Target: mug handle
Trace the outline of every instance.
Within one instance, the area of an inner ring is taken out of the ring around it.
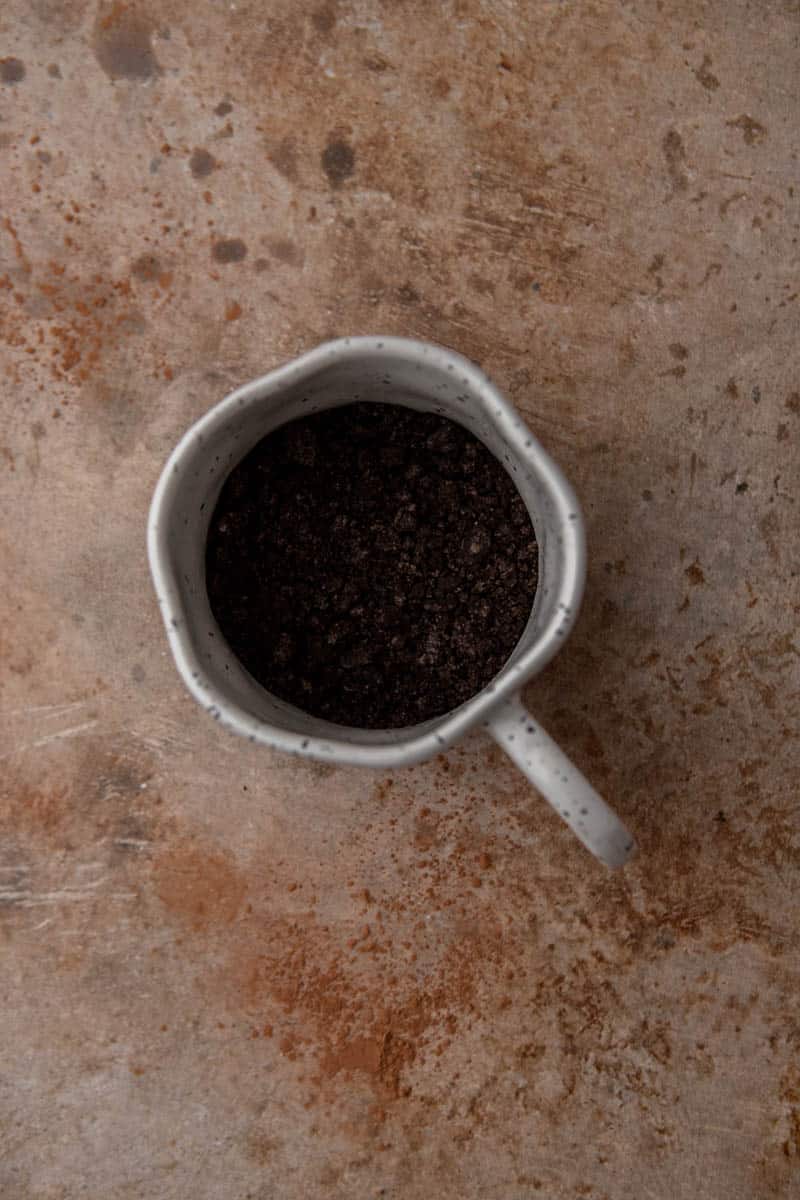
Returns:
[[[518,694],[507,699],[486,722],[486,727],[496,741],[567,824],[588,850],[607,866],[614,868],[624,865],[635,853],[636,845],[630,833],[585,777],[525,708]]]

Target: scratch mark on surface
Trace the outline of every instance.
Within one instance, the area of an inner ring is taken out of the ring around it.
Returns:
[[[36,907],[66,903],[75,903],[96,900],[98,897],[93,884],[84,889],[74,888],[64,888],[58,891],[37,893],[29,890],[7,889],[0,889],[0,903],[7,903],[23,908]],[[136,898],[137,892],[107,892],[102,895],[102,900],[130,900]]]
[[[82,699],[81,701],[65,702],[54,704],[32,705],[19,708],[10,711],[9,716],[30,716],[36,714],[63,715],[74,709],[85,707],[88,701]]]
[[[96,719],[45,735],[32,742],[19,745],[0,757],[0,762],[29,749],[40,748],[55,742],[78,736],[95,728],[98,723]]]
[[[65,739],[79,735],[92,729],[98,724],[97,720],[92,720],[75,726],[50,734],[38,739],[31,744],[31,748],[37,748],[51,743],[52,742]]]

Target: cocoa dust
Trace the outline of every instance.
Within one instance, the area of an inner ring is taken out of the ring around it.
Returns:
[[[529,516],[509,474],[487,448],[464,427],[444,417],[399,406],[361,402],[303,417],[267,435],[232,471],[224,485],[209,528],[205,575],[211,608],[232,649],[254,678],[274,694],[314,715],[342,724],[370,728],[404,727],[436,717],[460,705],[490,682],[508,659],[524,629],[533,603],[537,578],[537,549]]]

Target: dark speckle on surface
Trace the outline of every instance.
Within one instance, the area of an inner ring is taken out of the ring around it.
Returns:
[[[295,243],[288,239],[280,239],[269,242],[269,248],[270,252],[273,257],[280,262],[293,267],[300,267],[303,265],[304,257],[303,253]]]
[[[349,178],[353,175],[355,168],[355,153],[352,147],[344,141],[339,139],[333,139],[327,144],[321,156],[322,167],[332,187],[339,187]]]
[[[212,256],[217,263],[226,264],[237,263],[243,261],[247,254],[246,244],[238,238],[222,239],[215,242],[212,247]]]
[[[410,305],[419,303],[420,298],[418,292],[412,287],[410,283],[406,282],[397,290],[397,296],[399,301],[404,304]]]
[[[99,65],[111,80],[122,79],[141,82],[151,80],[160,74],[160,69],[151,45],[152,29],[140,16],[121,4],[116,4],[109,9],[102,10],[95,27],[93,49]]]
[[[24,80],[26,73],[26,69],[24,63],[16,57],[11,56],[0,59],[0,79],[2,83],[11,85],[16,84]]]
[[[329,3],[321,6],[313,12],[311,19],[314,27],[319,33],[327,34],[331,32],[336,23],[336,13],[333,5]]]
[[[298,178],[298,170],[296,140],[293,136],[287,135],[274,146],[269,155],[270,161],[285,178],[291,182],[296,182]]]
[[[52,78],[60,79],[62,76],[60,68],[57,63],[50,63],[47,68],[47,74]]]
[[[705,89],[710,91],[717,90],[720,85],[719,79],[713,73],[710,69],[712,64],[712,60],[710,56],[706,54],[703,58],[701,65],[694,72],[695,76],[698,81]]]
[[[694,559],[696,560],[686,568],[684,573],[689,582],[693,586],[701,586],[706,582],[706,578],[698,559]]]
[[[681,136],[675,129],[671,129],[663,136],[662,147],[672,188],[675,192],[687,190],[688,180],[685,169],[686,154]]]
[[[739,130],[746,144],[751,146],[763,142],[767,135],[767,129],[762,123],[746,114],[742,114],[736,118],[725,122],[728,126]]]
[[[151,253],[144,253],[134,260],[131,268],[131,272],[135,278],[141,282],[149,283],[157,281],[163,273],[163,268],[158,258]]]
[[[217,165],[217,162],[213,155],[204,148],[195,148],[190,157],[189,162],[190,171],[194,178],[200,179],[208,177],[214,170]]]
[[[233,111],[233,106],[228,100],[224,100],[215,106],[214,112],[218,117],[223,118],[228,115]]]

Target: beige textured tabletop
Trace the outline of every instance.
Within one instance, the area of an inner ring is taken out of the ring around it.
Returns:
[[[800,1194],[799,504],[800,5],[792,0],[443,0],[123,2],[7,0],[0,13],[0,423],[2,726],[0,737],[0,1196],[5,1200],[284,1200],[388,1197],[392,1200],[787,1200]],[[525,698],[637,833],[641,855],[616,875],[597,865],[482,734],[435,761],[388,775],[294,761],[227,736],[185,695],[167,652],[143,551],[147,506],[162,463],[183,429],[228,389],[333,335],[389,331],[443,342],[482,363],[573,479],[587,512],[591,567],[577,631]]]

